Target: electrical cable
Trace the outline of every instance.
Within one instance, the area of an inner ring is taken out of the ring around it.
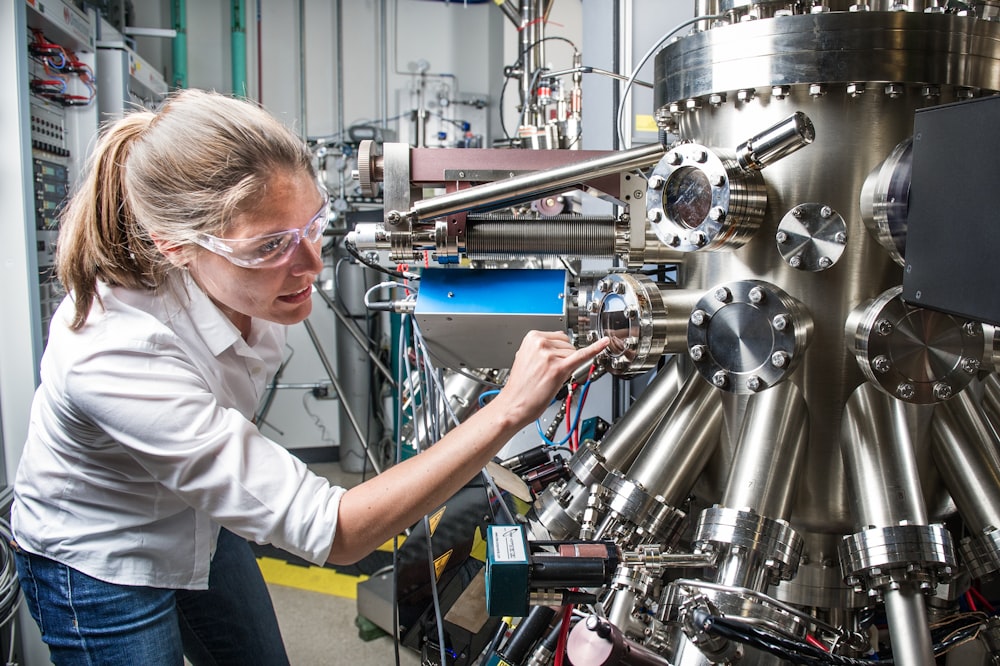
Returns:
[[[639,72],[646,62],[661,45],[682,29],[698,22],[725,18],[724,14],[700,16],[684,21],[662,36],[641,58],[626,81],[616,116],[616,125],[619,141],[622,147],[626,149],[631,148],[631,142],[625,140],[625,134],[623,123],[625,104],[631,88]]]
[[[352,243],[349,242],[345,235],[343,245],[346,251],[357,260],[364,265],[375,270],[400,279],[419,279],[419,275],[412,273],[405,273],[386,268],[376,263],[369,260],[361,255],[357,250]]]

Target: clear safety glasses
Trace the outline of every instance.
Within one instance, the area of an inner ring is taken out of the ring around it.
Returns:
[[[207,250],[221,256],[237,266],[248,268],[269,268],[281,265],[290,258],[302,240],[315,243],[320,240],[328,222],[328,212],[329,194],[322,189],[323,203],[316,213],[303,227],[244,239],[230,239],[217,237],[209,234],[201,234],[194,239],[195,243]]]

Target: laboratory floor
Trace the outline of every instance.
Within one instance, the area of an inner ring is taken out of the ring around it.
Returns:
[[[259,553],[258,558],[271,594],[291,666],[319,666],[347,664],[354,666],[384,666],[396,663],[396,652],[393,640],[387,634],[369,640],[370,632],[362,639],[362,632],[355,623],[358,614],[354,588],[358,578],[334,572],[327,568],[307,567],[294,563],[278,562],[268,553]],[[336,484],[350,487],[361,481],[361,475],[342,472],[338,463],[313,463],[310,467]],[[400,646],[399,651],[399,665],[414,666],[420,663],[419,655],[414,650]]]

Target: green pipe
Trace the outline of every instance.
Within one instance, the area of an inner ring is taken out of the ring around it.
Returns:
[[[232,70],[232,88],[235,95],[242,97],[248,97],[247,80],[246,35],[246,8],[243,0],[231,0],[231,15],[232,19],[231,34]]]
[[[184,88],[188,87],[187,54],[186,13],[186,0],[172,0],[170,6],[172,27],[176,32],[172,46],[173,88]]]

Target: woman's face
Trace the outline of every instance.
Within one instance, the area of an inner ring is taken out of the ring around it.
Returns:
[[[245,338],[249,335],[251,316],[283,324],[293,324],[302,321],[310,314],[312,306],[312,285],[322,269],[321,241],[312,242],[304,238],[291,252],[287,260],[275,267],[259,268],[246,268],[235,265],[225,258],[197,246],[187,266],[194,280],[239,329]],[[225,232],[226,239],[252,238],[305,226],[321,207],[323,198],[315,183],[307,173],[295,174],[278,174],[269,182],[266,194],[252,210],[237,214]]]

